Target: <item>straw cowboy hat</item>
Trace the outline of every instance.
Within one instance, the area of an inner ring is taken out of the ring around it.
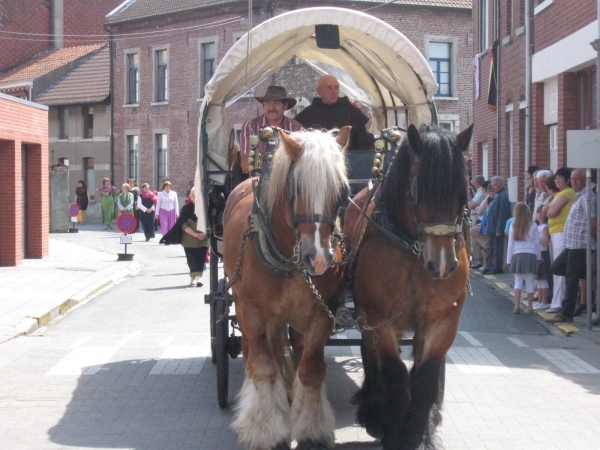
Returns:
[[[261,97],[255,97],[256,100],[262,103],[265,101],[278,101],[287,102],[286,110],[293,108],[296,104],[296,99],[287,96],[286,90],[284,87],[271,85],[267,89],[265,95]]]

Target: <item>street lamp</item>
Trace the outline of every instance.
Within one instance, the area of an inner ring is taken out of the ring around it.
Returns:
[[[595,51],[600,51],[600,38],[599,38],[589,43],[591,44]]]

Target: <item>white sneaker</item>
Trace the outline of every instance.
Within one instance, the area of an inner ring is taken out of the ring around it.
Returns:
[[[533,309],[535,309],[541,304],[538,300],[538,302],[535,302],[533,306]]]
[[[190,286],[195,286],[197,282],[197,277],[194,277],[190,279]]]
[[[535,310],[547,310],[549,307],[549,305],[547,304],[539,303],[532,308]]]
[[[548,308],[546,311],[546,312],[551,313],[556,313],[562,310],[560,309],[562,308],[556,307],[558,308]]]

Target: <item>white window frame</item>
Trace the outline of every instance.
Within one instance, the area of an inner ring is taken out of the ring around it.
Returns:
[[[123,107],[135,107],[139,106],[141,92],[140,88],[141,54],[140,48],[133,48],[124,50],[124,92]],[[137,102],[133,103],[129,103],[129,70],[128,61],[129,55],[133,54],[138,54],[138,61],[137,84]]]
[[[450,96],[438,96],[437,94],[433,97],[437,100],[458,100],[457,80],[458,76],[458,51],[459,39],[458,37],[442,35],[424,35],[425,49],[425,57],[429,63],[429,46],[431,42],[442,43],[449,43],[450,45],[451,56],[450,65]]]
[[[558,168],[558,124],[554,124],[548,127],[549,139],[549,169],[555,174]]]
[[[481,145],[481,154],[482,170],[482,174],[485,179],[489,179],[489,173],[488,169],[489,161],[489,154],[488,143],[484,141]]]
[[[160,188],[161,177],[169,177],[169,169],[170,165],[169,161],[170,151],[170,130],[167,128],[158,128],[152,130],[153,154],[153,178],[156,182],[157,188]],[[159,175],[158,164],[159,166],[158,155],[157,135],[166,134],[167,138],[167,151],[166,174],[162,175],[163,176]]]
[[[479,52],[483,52],[487,50],[489,45],[489,0],[479,0],[479,25],[478,29],[479,33]]]
[[[210,80],[204,80],[204,73],[203,69],[204,57],[204,52],[203,45],[213,43],[215,46],[215,55],[214,68],[213,75],[216,70],[218,65],[219,59],[218,60],[219,50],[219,41],[218,36],[214,36],[204,37],[198,39],[198,98],[199,100],[203,99],[204,95],[204,87],[208,82]]]
[[[169,88],[170,68],[172,63],[171,59],[170,44],[164,44],[166,45],[154,46],[153,45],[152,49],[153,79],[152,105],[159,105],[168,104],[170,96],[169,92]],[[167,73],[165,79],[165,97],[164,101],[158,101],[158,66],[157,53],[162,50],[166,50],[168,63],[167,64]]]
[[[126,129],[124,133],[124,179],[134,178],[139,181],[140,175],[140,129]],[[130,136],[137,136],[138,140],[137,161],[137,165],[136,173],[132,177],[130,173],[130,168],[131,162],[130,155],[129,140]]]

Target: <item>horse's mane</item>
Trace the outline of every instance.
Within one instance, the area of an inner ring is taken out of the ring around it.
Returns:
[[[294,166],[293,186],[294,192],[304,200],[308,211],[315,213],[321,213],[335,201],[342,190],[347,191],[348,183],[344,153],[336,142],[333,132],[311,131],[300,131],[289,134],[303,148],[301,156]],[[273,160],[273,167],[267,192],[267,200],[268,210],[270,214],[280,194],[282,189],[286,189],[288,172],[293,161],[281,143],[275,152]]]
[[[417,180],[418,202],[429,210],[441,213],[451,211],[455,206],[457,199],[460,206],[466,205],[468,198],[468,183],[465,156],[456,139],[456,135],[441,128],[424,125],[420,128],[422,140],[422,146],[419,156],[415,155],[411,149],[408,138],[405,138],[389,171],[382,193],[382,200],[391,216],[397,212],[408,198],[411,188],[411,157],[417,157],[419,161],[415,169]]]

